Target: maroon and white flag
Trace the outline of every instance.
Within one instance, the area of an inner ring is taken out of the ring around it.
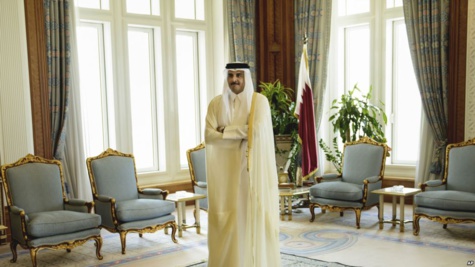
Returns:
[[[308,64],[307,47],[304,43],[302,54],[299,71],[298,90],[296,97],[296,106],[294,114],[299,120],[298,130],[299,136],[299,140],[303,146],[301,151],[302,155],[302,175],[304,180],[307,179],[317,171],[318,167],[318,154],[316,140],[316,132],[314,116],[314,107],[313,96],[308,69]]]

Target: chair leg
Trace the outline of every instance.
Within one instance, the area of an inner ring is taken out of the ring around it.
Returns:
[[[311,215],[310,223],[311,222],[313,222],[315,218],[315,213],[314,211],[315,205],[314,203],[310,203],[309,208]],[[322,210],[323,212],[323,209]]]
[[[16,240],[12,239],[11,243],[10,241],[10,246],[12,254],[12,259],[10,261],[11,263],[15,263],[17,260],[17,248],[18,242]]]
[[[356,219],[356,225],[357,229],[360,229],[360,223],[361,213],[361,209],[355,209]]]
[[[172,228],[171,238],[174,243],[177,243],[178,242],[175,236],[177,230],[177,226],[175,222],[174,221],[171,225],[170,223],[170,227]]]
[[[33,267],[36,267],[37,266],[37,262],[36,257],[37,259],[36,255],[37,257],[38,248],[30,248],[30,254],[32,262]]]
[[[126,254],[125,249],[126,251],[126,236],[127,232],[123,231],[120,231],[119,234],[120,234],[121,244],[122,250],[122,254]]]
[[[421,217],[419,215],[415,214],[413,216],[413,234],[414,236],[418,236],[419,234],[420,228],[419,221]]]
[[[103,258],[103,257],[100,253],[102,245],[102,238],[103,237],[99,236],[95,238],[94,237],[96,249],[96,257],[100,260],[104,259]]]

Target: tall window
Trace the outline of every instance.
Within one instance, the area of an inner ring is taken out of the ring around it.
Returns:
[[[80,23],[77,28],[80,72],[81,96],[87,156],[94,156],[109,147],[134,154],[138,173],[166,173],[172,176],[184,171],[187,167],[186,150],[197,145],[203,140],[204,116],[206,111],[208,79],[205,66],[209,54],[211,42],[211,26],[206,15],[211,1],[197,0],[78,0]]]
[[[388,136],[390,137],[392,148],[391,162],[394,164],[407,164],[414,165],[418,157],[420,125],[421,109],[421,100],[409,50],[407,34],[405,24],[403,19],[387,20],[387,31],[391,33],[388,39],[386,51],[389,65],[386,70],[386,86],[387,90],[386,97],[388,103],[390,103],[387,108],[388,113],[391,114],[391,122],[388,129]]]
[[[353,88],[357,83],[363,94],[368,92],[369,88],[373,86],[373,102],[377,105],[384,101],[384,107],[389,119],[385,132],[389,145],[392,149],[391,156],[388,160],[389,169],[402,170],[402,166],[415,166],[418,154],[420,125],[421,103],[416,80],[414,74],[408,43],[401,0],[339,0],[334,2],[332,30],[332,46],[330,66],[332,72],[329,85],[334,90],[329,90],[331,99],[339,98],[341,94]]]

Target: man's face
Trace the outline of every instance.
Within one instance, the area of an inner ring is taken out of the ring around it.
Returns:
[[[237,94],[241,93],[244,90],[245,84],[244,70],[229,70],[228,72],[227,81],[230,88],[233,92],[233,93]]]

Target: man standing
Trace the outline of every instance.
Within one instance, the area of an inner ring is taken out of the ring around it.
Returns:
[[[275,158],[274,141],[270,109],[267,98],[260,94],[255,93],[248,64],[242,63],[230,63],[226,65],[223,93],[212,100],[208,107],[205,134],[209,209],[208,210],[208,229],[209,267],[234,266],[252,267],[280,266],[279,232],[278,184]]]

